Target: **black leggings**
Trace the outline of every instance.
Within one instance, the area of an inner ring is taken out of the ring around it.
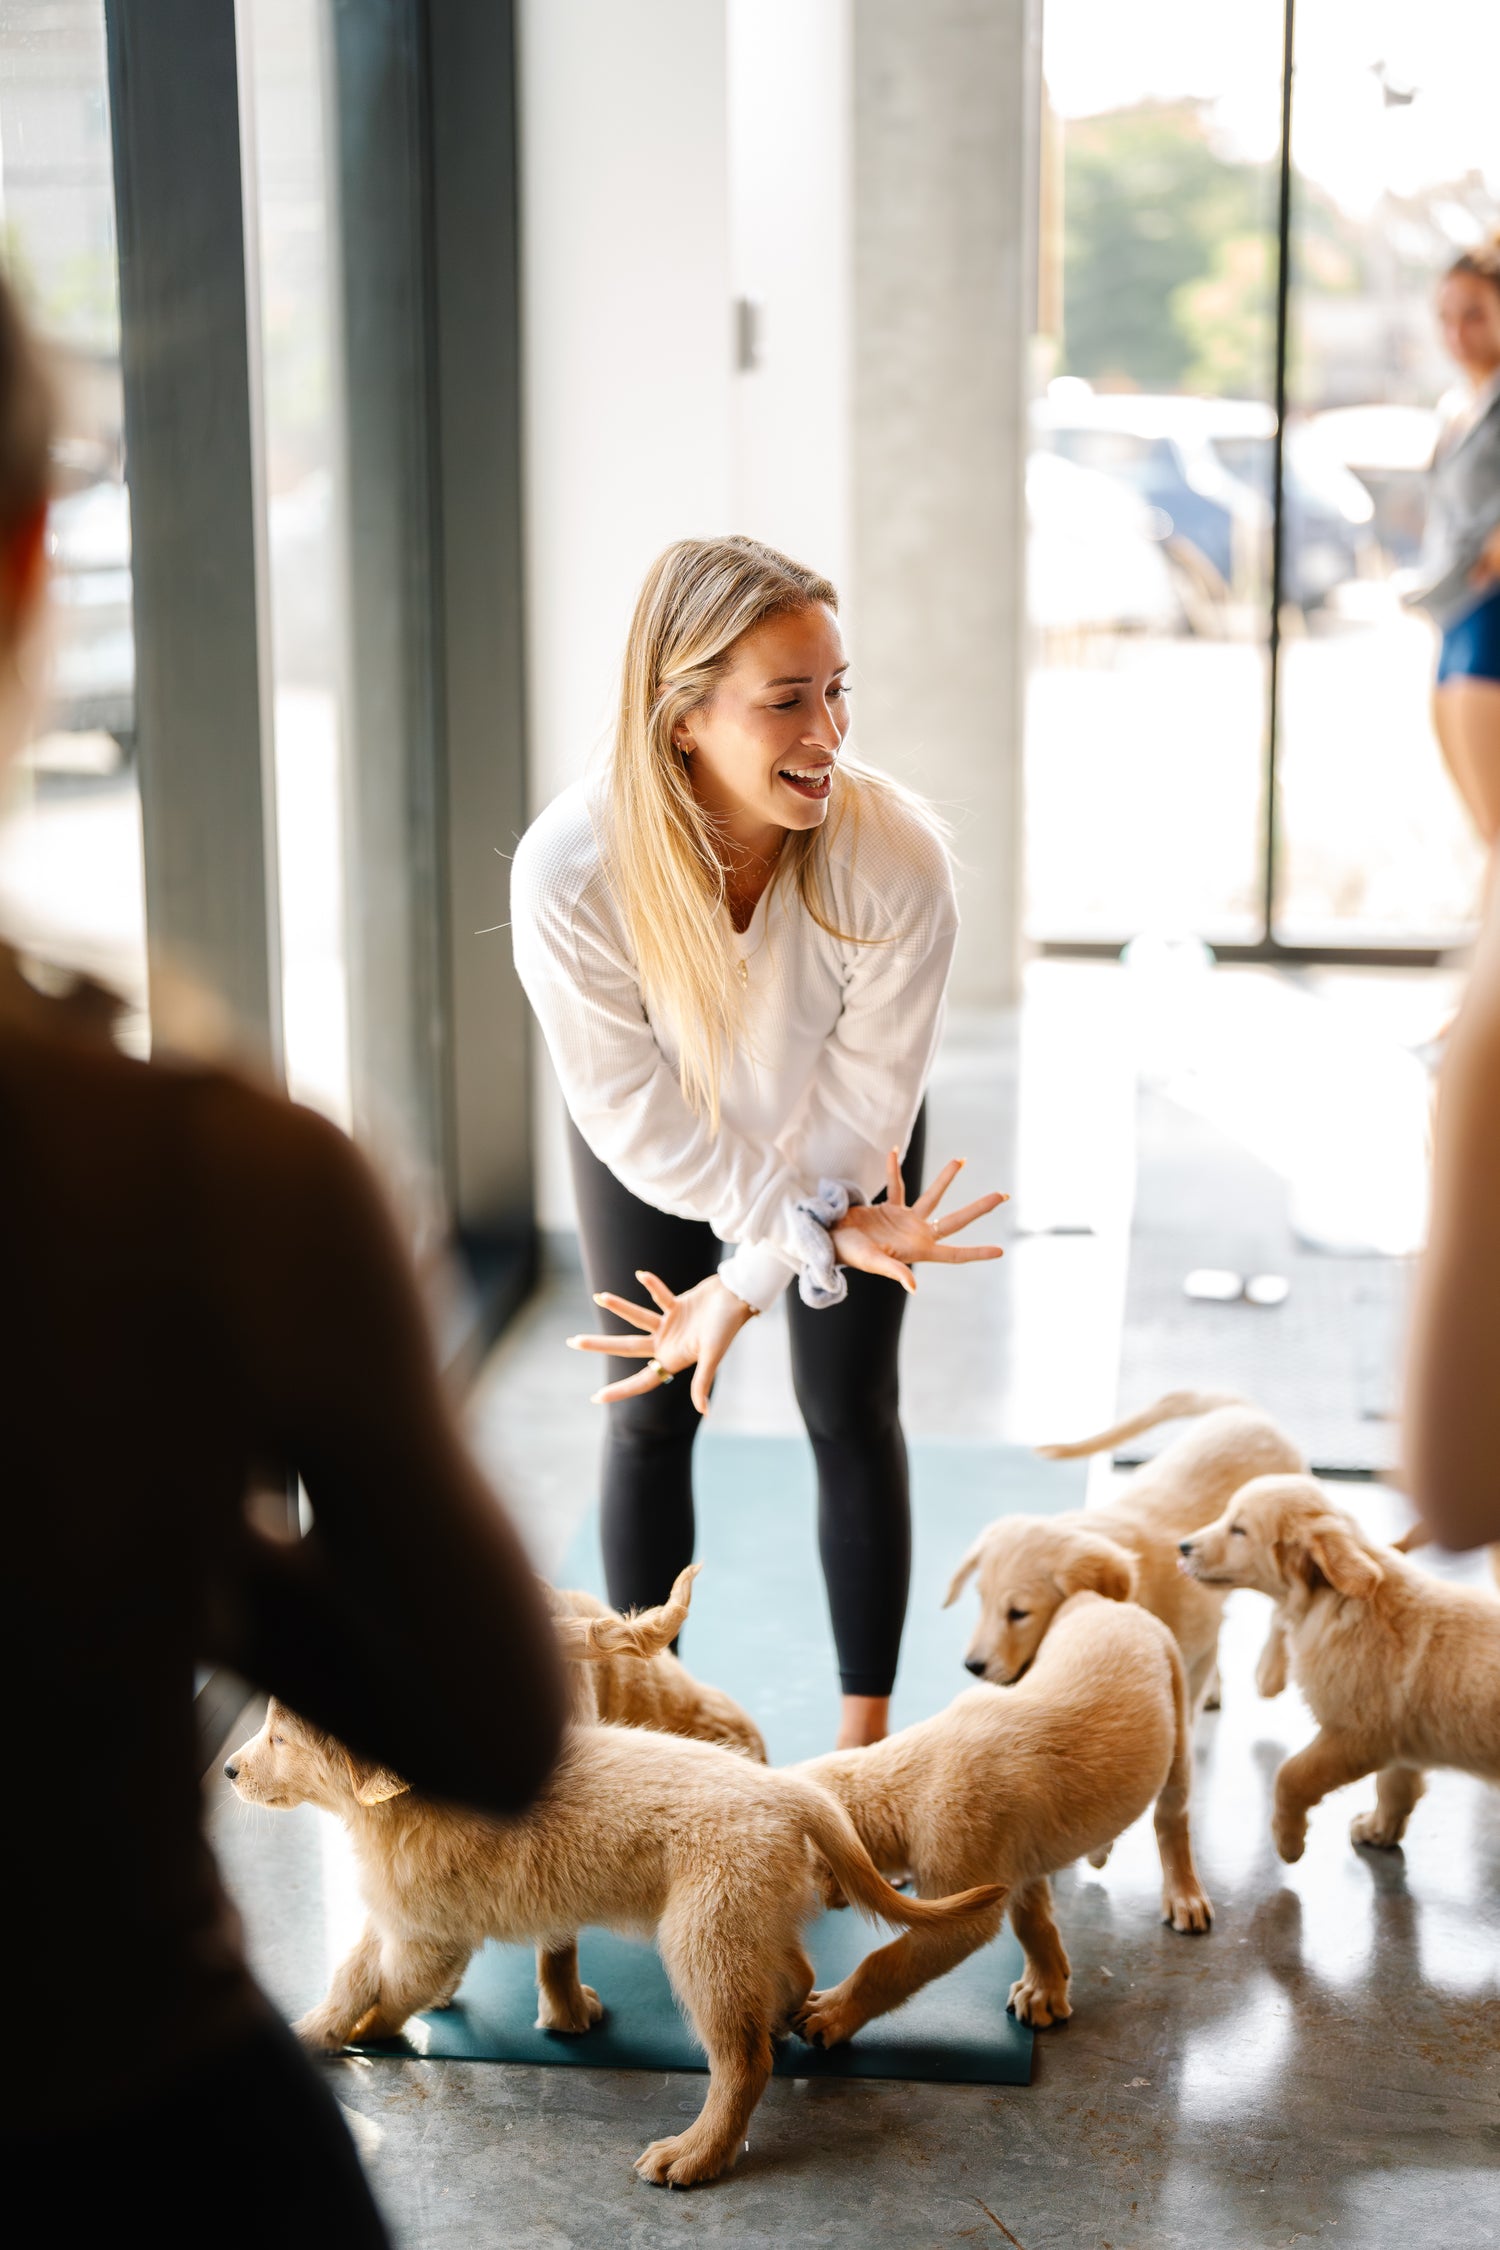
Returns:
[[[816,1459],[819,1499],[818,1534],[843,1692],[885,1697],[893,1685],[906,1606],[910,1564],[909,1467],[899,1418],[898,1349],[907,1293],[889,1278],[850,1271],[845,1302],[819,1311],[804,1306],[794,1286],[787,1297],[795,1391]],[[609,1598],[619,1608],[655,1605],[665,1599],[675,1576],[694,1556],[692,1448],[700,1420],[685,1379],[608,1407],[600,1531]],[[636,1270],[651,1270],[679,1294],[716,1270],[725,1249],[707,1224],[660,1213],[625,1189],[571,1126],[569,1143],[589,1288],[640,1299]],[[920,1191],[926,1113],[919,1113],[902,1168],[908,1197]],[[639,1371],[639,1360],[610,1360],[609,1381]]]

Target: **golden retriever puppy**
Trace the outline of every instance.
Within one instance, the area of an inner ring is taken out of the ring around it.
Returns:
[[[1209,1698],[1217,1678],[1217,1649],[1224,1594],[1188,1581],[1177,1566],[1181,1536],[1213,1521],[1239,1486],[1255,1475],[1304,1470],[1307,1463],[1294,1443],[1258,1409],[1222,1394],[1178,1391],[1112,1428],[1080,1441],[1038,1449],[1047,1458],[1071,1458],[1103,1451],[1169,1419],[1204,1418],[1138,1471],[1109,1505],[1050,1516],[1012,1515],[999,1518],[980,1533],[954,1573],[943,1606],[950,1606],[976,1571],[981,1613],[963,1662],[975,1675],[1003,1685],[1016,1680],[1030,1663],[1061,1604],[1079,1591],[1092,1590],[1115,1600],[1134,1600],[1162,1621],[1175,1636],[1186,1668],[1189,1703],[1194,1712]]]
[[[650,2144],[635,2167],[650,2182],[683,2187],[715,2177],[733,2163],[772,2067],[772,2040],[789,2025],[813,1983],[801,1933],[819,1907],[814,1853],[864,1914],[924,1932],[993,1918],[994,1886],[942,1901],[904,1898],[880,1877],[842,1806],[803,1776],[769,1770],[719,1747],[634,1728],[573,1728],[541,1800],[523,1817],[496,1823],[426,1799],[272,1701],[261,1731],[228,1759],[225,1770],[242,1799],[277,1808],[309,1801],[341,1817],[353,1841],[369,1921],[322,2002],[296,2028],[314,2050],[394,2036],[413,2013],[450,1999],[473,1952],[487,1939],[538,1944],[542,2028],[582,2034],[603,2014],[597,1993],[577,1981],[576,1930],[589,1923],[656,1940],[670,1979],[707,2052],[711,2077],[702,2113],[686,2131]]]
[[[765,1742],[750,1715],[723,1691],[696,1680],[669,1648],[687,1618],[692,1583],[702,1565],[693,1564],[678,1576],[667,1603],[625,1619],[591,1594],[545,1588],[564,1656],[569,1659],[573,1722],[630,1725],[715,1743],[766,1764]]]
[[[1447,1584],[1422,1572],[1393,1548],[1378,1545],[1308,1476],[1264,1476],[1245,1484],[1217,1522],[1182,1542],[1183,1568],[1200,1583],[1222,1588],[1251,1587],[1273,1598],[1291,1671],[1320,1726],[1314,1741],[1282,1764],[1275,1781],[1272,1835],[1282,1859],[1294,1863],[1303,1853],[1309,1810],[1331,1791],[1375,1772],[1376,1810],[1356,1817],[1350,1831],[1353,1842],[1389,1848],[1399,1845],[1429,1766],[1452,1767],[1500,1783],[1500,1600],[1485,1590]],[[1265,1692],[1278,1693],[1285,1677],[1273,1679]]]
[[[866,1959],[839,1987],[809,1996],[795,2020],[805,2039],[829,2046],[846,2039],[996,1935],[1007,1907],[1026,1965],[1008,1998],[1019,2019],[1041,2027],[1069,2015],[1070,1965],[1052,1914],[1049,1874],[1107,1845],[1153,1803],[1164,1877],[1163,1916],[1179,1932],[1207,1930],[1212,1911],[1194,1866],[1190,1839],[1191,1725],[1181,1656],[1167,1628],[1141,1608],[1082,1591],[1061,1603],[1046,1638],[1016,1687],[969,1689],[944,1711],[870,1747],[830,1753],[792,1769],[840,1799],[878,1867],[911,1870],[923,1896],[978,1884],[996,1884],[995,1903],[982,1912],[918,1926]]]

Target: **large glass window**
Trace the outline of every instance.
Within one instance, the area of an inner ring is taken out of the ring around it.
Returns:
[[[1231,12],[1169,4],[1125,12],[1103,0],[1050,0],[1045,14],[1040,379],[1028,473],[1029,585],[1035,645],[1027,755],[1029,928],[1038,937],[1118,939],[1144,927],[1188,928],[1218,939],[1248,939],[1258,928],[1271,511],[1269,494],[1281,23],[1280,0],[1255,0]]]
[[[146,947],[139,791],[135,758],[135,687],[130,514],[125,483],[117,254],[102,0],[7,0],[0,37],[0,245],[6,270],[51,349],[60,412],[50,544],[55,606],[51,709],[13,777],[11,817],[0,826],[0,908],[7,934],[42,960],[97,975],[123,992],[133,1007],[126,1034],[138,1045],[145,1039]]]
[[[1416,559],[1438,401],[1457,378],[1439,351],[1433,317],[1434,284],[1459,247],[1493,224],[1500,201],[1500,149],[1494,125],[1500,81],[1500,13],[1459,0],[1428,0],[1420,9],[1349,0],[1298,0],[1293,125],[1292,281],[1285,540],[1291,567],[1283,653],[1280,733],[1281,837],[1277,935],[1300,942],[1451,941],[1473,917],[1481,864],[1479,848],[1441,762],[1428,717],[1436,634],[1425,617],[1402,606],[1400,580]]]
[[[343,435],[335,314],[336,234],[326,123],[330,110],[322,8],[300,0],[240,0],[248,119],[246,181],[258,292],[266,556],[270,598],[273,732],[285,1067],[290,1090],[348,1127],[352,1122],[345,939],[341,756],[345,592],[340,514]]]
[[[1113,943],[1144,929],[1184,931],[1272,955],[1375,947],[1419,955],[1455,942],[1473,922],[1481,855],[1439,757],[1428,714],[1436,636],[1401,596],[1422,535],[1425,482],[1441,397],[1455,379],[1440,357],[1431,313],[1434,285],[1458,249],[1493,227],[1500,191],[1493,90],[1500,77],[1500,15],[1451,0],[1414,10],[1390,0],[1261,0],[1233,11],[1168,0],[1123,12],[1100,0],[1049,0],[1045,19],[1038,388],[1029,476],[1031,606],[1035,640],[1027,754],[1029,930],[1044,941]],[[1279,543],[1281,603],[1272,635],[1272,581]]]

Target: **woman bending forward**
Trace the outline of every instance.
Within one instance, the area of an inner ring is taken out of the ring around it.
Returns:
[[[907,1460],[898,1409],[897,1344],[914,1262],[994,1259],[999,1247],[955,1247],[947,1239],[1004,1199],[992,1193],[941,1220],[933,1216],[957,1163],[920,1195],[924,1090],[937,1043],[957,920],[948,854],[921,802],[846,754],[848,674],[832,585],[760,543],[737,538],[674,544],[649,572],[629,633],[618,730],[606,773],[564,792],[530,828],[516,855],[511,903],[516,961],[564,1091],[586,1270],[597,1302],[630,1330],[569,1341],[625,1363],[597,1397],[609,1405],[601,1533],[610,1600],[620,1608],[660,1602],[693,1550],[692,1445],[717,1370],[739,1329],[788,1290],[794,1384],[818,1464],[820,1546],[844,1693],[841,1745],[884,1734],[906,1604],[910,1550]]]

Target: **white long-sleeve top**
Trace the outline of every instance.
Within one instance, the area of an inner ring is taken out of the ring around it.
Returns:
[[[943,844],[914,810],[888,801],[838,825],[828,846],[829,920],[864,943],[830,936],[806,912],[793,885],[774,884],[735,943],[744,987],[743,1033],[721,1086],[719,1130],[694,1112],[680,1090],[674,1034],[646,1005],[621,911],[603,869],[592,789],[583,783],[563,791],[524,834],[513,863],[511,914],[516,968],[540,1023],[571,1116],[589,1147],[629,1191],[658,1210],[706,1222],[734,1252],[718,1268],[727,1287],[759,1311],[774,1302],[801,1267],[792,1212],[827,1177],[871,1197],[883,1186],[888,1150],[905,1148],[920,1105],[942,1025],[945,990],[958,923],[950,865]]]

